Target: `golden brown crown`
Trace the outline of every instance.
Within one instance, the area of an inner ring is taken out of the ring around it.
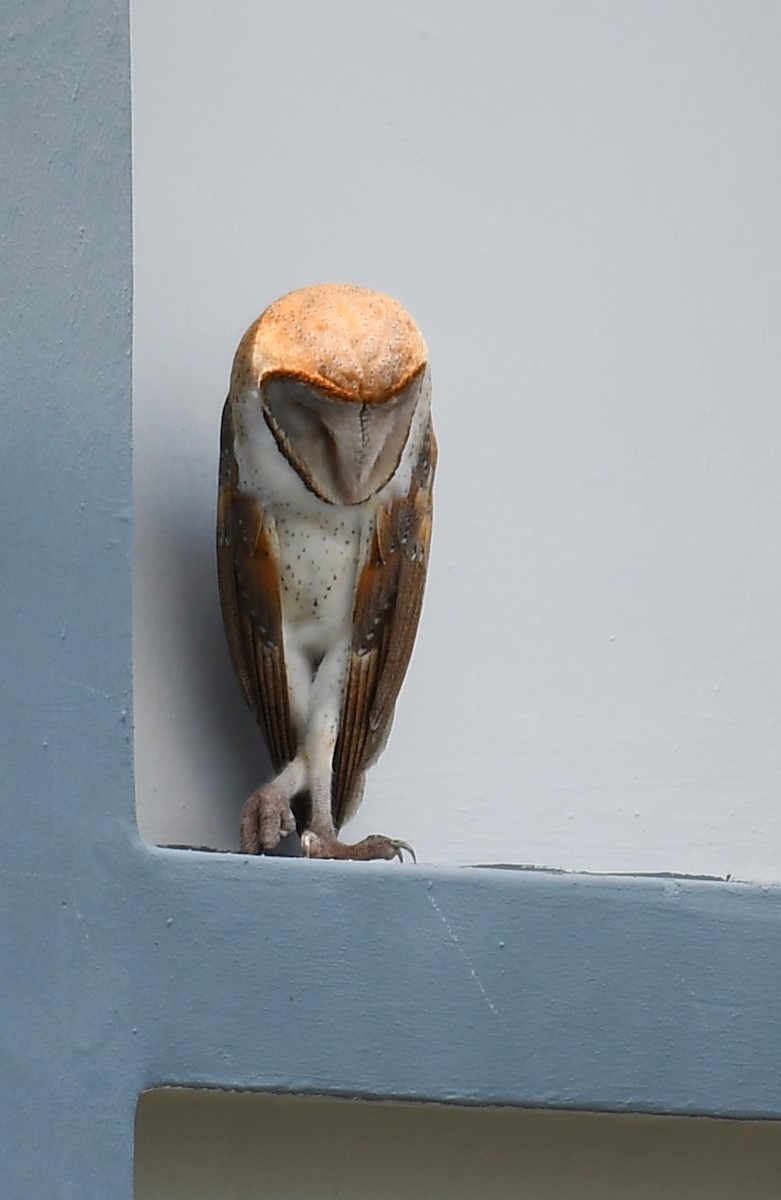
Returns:
[[[280,374],[296,377],[347,401],[379,405],[399,393],[427,364],[427,350],[421,332],[407,311],[396,301],[381,293],[349,284],[321,284],[291,292],[271,304],[245,334],[239,346],[234,363],[233,385],[259,384],[265,376]]]

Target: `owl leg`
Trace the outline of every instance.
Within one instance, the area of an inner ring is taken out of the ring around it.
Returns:
[[[259,854],[273,850],[284,836],[295,830],[295,821],[289,803],[305,784],[306,770],[304,756],[298,755],[277,777],[253,792],[246,802],[242,812],[240,828],[241,851],[248,854]]]
[[[306,788],[308,771],[307,759],[301,745],[305,738],[312,687],[312,669],[307,657],[292,640],[287,646],[287,676],[291,715],[300,750],[291,762],[273,779],[260,787],[250,795],[243,808],[240,827],[240,841],[242,852],[249,854],[260,854],[274,851],[282,838],[296,829],[296,823],[290,802]]]
[[[331,765],[335,743],[335,737],[329,753],[322,747],[322,769],[310,774],[312,803],[312,814],[308,828],[301,834],[301,846],[304,857],[348,860],[403,859],[402,851],[406,850],[415,862],[414,849],[406,842],[377,834],[371,835],[354,845],[340,841],[335,829],[331,809]]]
[[[334,826],[331,805],[331,781],[333,756],[336,743],[336,723],[331,734],[331,724],[326,725],[326,730],[309,744],[307,757],[310,770],[310,785],[312,801],[312,813],[308,828],[301,834],[301,846],[304,857],[348,860],[403,859],[402,851],[406,850],[415,862],[414,849],[406,842],[377,834],[371,835],[354,845],[340,841]]]
[[[355,845],[340,841],[334,825],[332,809],[332,771],[342,705],[342,690],[347,658],[347,645],[343,654],[337,652],[324,659],[313,688],[306,753],[309,770],[309,787],[312,799],[312,813],[308,828],[301,835],[301,846],[304,857],[348,860],[403,859],[402,851],[406,850],[415,861],[414,851],[406,842],[380,835],[371,835]]]
[[[301,834],[301,846],[304,857],[360,860],[401,858],[404,849],[415,859],[413,848],[405,842],[374,834],[355,845],[341,842],[335,829],[332,810],[332,770],[341,714],[343,690],[349,655],[349,635],[340,642],[329,650],[313,673],[310,664],[294,645],[288,643],[288,677],[293,715],[304,745],[303,753],[274,781],[251,796],[247,808],[259,797],[256,806],[269,821],[276,836],[272,846],[279,840],[278,805],[275,797],[266,798],[264,794],[284,781],[288,814],[290,800],[298,791],[307,790],[311,798],[311,813],[307,828]],[[259,820],[253,812],[250,816],[250,831],[253,835]],[[287,779],[287,772],[299,764],[302,771]]]
[[[326,840],[336,838],[332,812],[332,769],[337,737],[348,651],[347,639],[342,644],[328,652],[319,666],[312,684],[306,724],[305,753],[308,771],[308,785],[311,798],[311,814],[308,827]]]

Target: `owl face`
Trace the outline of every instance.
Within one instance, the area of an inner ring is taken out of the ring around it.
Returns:
[[[350,506],[363,503],[385,486],[397,470],[420,396],[423,369],[395,394],[369,400],[344,396],[335,390],[283,372],[276,372],[264,378],[261,388],[263,415],[280,451],[311,492],[329,504]]]
[[[390,481],[399,466],[419,402],[426,393],[427,350],[419,330],[405,309],[390,297],[350,285],[320,285],[290,293],[271,305],[245,334],[234,361],[231,393],[236,397],[253,395],[281,453],[312,495],[332,505],[358,505],[370,499]]]

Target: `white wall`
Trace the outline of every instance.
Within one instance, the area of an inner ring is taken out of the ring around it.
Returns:
[[[757,880],[781,880],[779,591],[781,280],[778,230],[781,9],[760,0],[728,5],[696,0],[488,3],[442,0],[289,0],[285,3],[133,0],[136,287],[136,426],[135,694],[138,807],[142,834],[150,840],[235,846],[237,810],[266,769],[260,738],[233,682],[221,634],[213,566],[213,518],[218,426],[233,350],[246,325],[278,294],[313,281],[346,279],[390,292],[412,309],[430,343],[441,454],[433,561],[421,632],[388,751],[371,775],[354,837],[378,830],[410,840],[429,863],[511,861],[600,870],[710,872]]]
[[[781,1125],[767,1123],[466,1109],[195,1092],[148,1093],[141,1101],[137,1121],[136,1200],[256,1200],[267,1196],[279,1200],[425,1200],[680,1200],[777,1200],[781,1170]]]

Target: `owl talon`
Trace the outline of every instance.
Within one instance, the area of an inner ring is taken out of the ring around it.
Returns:
[[[240,833],[241,849],[243,853],[257,855],[273,851],[278,845],[281,839],[295,830],[295,821],[289,803],[272,784],[268,784],[254,791],[244,805],[241,818]]]
[[[415,863],[416,857],[413,847],[401,839],[394,839],[378,834],[370,835],[356,844],[343,843],[334,836],[320,836],[308,829],[301,837],[301,846],[304,857],[326,859],[361,861],[398,859],[403,862],[403,851],[407,851]]]

